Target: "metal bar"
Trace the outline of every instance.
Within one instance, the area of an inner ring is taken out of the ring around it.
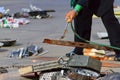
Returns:
[[[46,43],[55,45],[68,46],[72,47],[76,47],[89,48],[93,48],[101,50],[106,50],[113,51],[113,49],[109,47],[105,46],[101,46],[99,45],[86,43],[80,42],[75,42],[69,41],[59,40],[45,39],[44,39],[43,43]]]

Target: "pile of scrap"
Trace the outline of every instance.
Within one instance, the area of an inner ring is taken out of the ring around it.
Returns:
[[[29,22],[31,21],[27,18],[40,19],[53,17],[49,14],[47,13],[54,12],[56,11],[54,10],[43,10],[35,6],[31,5],[30,4],[30,9],[26,8],[23,8],[21,12],[17,12],[12,14],[14,15],[9,14],[10,9],[5,9],[4,7],[0,7],[0,28],[17,28],[22,25],[25,24],[31,23]]]
[[[52,17],[50,14],[47,13],[51,12],[55,12],[55,10],[43,10],[31,4],[30,7],[30,9],[26,8],[23,8],[21,12],[16,12],[14,15],[15,18],[22,18],[20,17],[27,18],[40,19]]]
[[[19,68],[19,72],[22,77],[26,77],[26,78],[32,75],[29,74],[33,74],[32,77],[34,74],[34,77],[39,76],[39,80],[72,80],[70,79],[75,80],[107,80],[111,77],[113,76],[115,77],[109,80],[114,80],[116,75],[116,78],[119,78],[118,74],[120,74],[120,73],[112,71],[108,73],[108,72],[104,71],[106,72],[101,72],[101,67],[112,67],[110,66],[116,67],[120,67],[120,65],[115,63],[102,62],[93,58],[86,56],[79,55],[81,56],[79,56],[75,55],[69,58],[60,58],[54,59],[50,61],[49,60],[41,63],[27,66],[21,67]]]
[[[7,13],[11,10],[9,9],[4,9],[6,8],[2,6],[1,8],[0,6],[0,18],[6,17],[10,17],[11,15]]]
[[[19,19],[12,17],[4,17],[0,19],[0,28],[17,28],[21,26],[22,25],[24,25],[30,23],[30,20],[29,20],[25,18],[19,18]]]
[[[35,45],[29,45],[29,46],[22,48],[20,48],[16,50],[12,50],[10,54],[11,59],[13,57],[19,58],[23,58],[31,56],[35,56],[45,51],[44,50],[42,47],[39,47]]]
[[[48,78],[46,77],[51,75],[51,77],[55,75],[55,73],[59,74],[58,73],[60,74],[55,77],[59,77],[58,76],[66,79],[70,78],[74,78],[69,74],[73,73],[84,76],[85,78],[88,77],[89,77],[89,79],[91,78],[91,80],[93,80],[92,78],[96,78],[98,77],[101,69],[101,63],[100,61],[90,57],[86,56],[75,56],[77,55],[74,56],[70,58],[59,58],[58,60],[48,61],[38,64],[25,67],[23,67],[19,68],[19,72],[21,76],[25,76],[25,75],[33,73],[38,73],[43,74],[45,75],[40,76],[40,80],[42,80],[44,77],[44,80],[53,80],[49,78],[50,79],[46,79]],[[50,73],[48,76],[47,73]],[[79,80],[77,77],[76,80]],[[91,62],[93,63],[95,64],[91,64]],[[57,80],[56,78],[55,80]]]
[[[29,20],[25,18],[18,18],[20,19],[13,17],[13,16],[9,14],[10,9],[5,9],[4,7],[0,7],[0,28],[17,28],[21,25],[30,23],[30,20]]]

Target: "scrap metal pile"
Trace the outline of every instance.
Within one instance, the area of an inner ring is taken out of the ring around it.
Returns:
[[[35,46],[37,45],[29,45],[29,46],[22,48],[20,48],[16,50],[12,50],[10,54],[11,59],[12,57],[19,58],[23,58],[32,56],[36,56],[43,53],[44,52],[46,51],[42,48],[44,47]]]
[[[120,78],[119,78],[120,76],[119,75],[120,73],[112,71],[112,70],[107,71],[103,72],[101,72],[101,67],[105,66],[104,65],[101,61],[95,59],[88,56],[78,55],[80,56],[75,55],[69,58],[61,57],[51,61],[45,61],[41,63],[27,66],[25,67],[21,67],[19,68],[19,72],[22,77],[28,77],[29,75],[30,74],[35,73],[34,77],[35,77],[39,78],[36,80],[119,80]]]
[[[52,17],[50,14],[47,13],[51,12],[55,12],[55,10],[43,10],[31,4],[30,7],[30,9],[26,8],[23,8],[21,12],[16,12],[14,15],[15,18],[22,18],[20,17],[29,18],[40,19]]]
[[[20,12],[16,12],[11,15],[12,14],[9,14],[10,9],[5,9],[4,7],[0,7],[0,27],[3,28],[17,28],[21,25],[30,23],[30,19],[29,21],[30,18],[35,19],[40,19],[53,17],[49,14],[47,13],[51,12],[55,12],[55,10],[43,10],[35,6],[31,5],[30,4],[30,9],[26,8],[22,8]]]
[[[13,16],[9,14],[10,9],[9,11],[9,9],[5,9],[4,7],[0,7],[0,28],[17,28],[21,25],[30,23],[30,20],[29,20],[25,18],[16,18]]]
[[[81,80],[79,79],[80,77],[80,76],[86,79],[89,78],[87,79],[92,80],[100,76],[101,64],[101,62],[100,61],[90,57],[86,56],[74,56],[70,58],[59,58],[58,60],[48,61],[35,65],[27,66],[28,67],[23,67],[19,69],[19,74],[20,72],[21,76],[25,76],[26,74],[35,73],[41,73],[38,75],[41,75],[39,80],[61,80],[59,79],[64,78],[66,80],[74,80],[74,77],[75,79],[76,80]],[[79,75],[77,77],[73,76],[73,74]],[[51,79],[53,78],[52,75],[53,77],[56,73],[56,77],[54,77],[55,79]],[[49,78],[47,77],[48,75],[49,77]],[[82,80],[84,80],[83,78]]]

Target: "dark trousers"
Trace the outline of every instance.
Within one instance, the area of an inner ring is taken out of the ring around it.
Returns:
[[[120,47],[120,35],[119,37],[120,33],[120,26],[119,22],[115,16],[114,15],[113,7],[111,7],[102,17],[101,15],[101,19],[107,31],[109,37],[110,43],[112,46]],[[79,35],[80,36],[85,39],[90,40],[91,33],[92,17],[92,16],[94,12],[88,8],[84,8],[78,15],[74,20],[74,24],[75,30]],[[75,53],[81,55],[79,54],[83,54],[82,49],[83,51],[83,48],[75,47],[74,51]],[[75,42],[85,42],[81,40],[75,36],[74,38]],[[120,57],[120,52],[119,50],[115,50],[115,52],[118,54],[116,55]]]

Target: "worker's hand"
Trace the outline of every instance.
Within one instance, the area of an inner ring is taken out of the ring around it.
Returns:
[[[75,17],[76,17],[78,13],[74,10],[69,11],[66,15],[66,17],[65,17],[67,22],[70,23],[72,22]]]

